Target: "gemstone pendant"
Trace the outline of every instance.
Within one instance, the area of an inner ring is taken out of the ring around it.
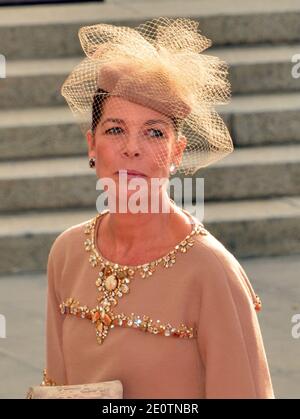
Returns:
[[[104,284],[105,288],[109,291],[112,291],[116,289],[118,284],[118,281],[115,275],[113,274],[111,275],[110,275],[105,279]]]

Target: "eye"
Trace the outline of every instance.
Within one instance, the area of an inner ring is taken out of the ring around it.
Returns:
[[[107,129],[105,132],[105,134],[113,135],[117,135],[122,133],[125,131],[120,127],[114,127]]]
[[[147,133],[151,136],[149,137],[155,138],[159,138],[164,137],[164,133],[159,129],[156,129],[152,128],[148,130],[147,129]]]

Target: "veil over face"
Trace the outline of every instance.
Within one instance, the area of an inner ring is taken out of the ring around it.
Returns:
[[[166,197],[170,172],[171,162],[180,160],[185,144],[180,137],[178,140],[172,119],[160,112],[120,97],[108,96],[102,106],[101,117],[94,131],[94,136],[88,135],[89,151],[96,157],[96,172],[97,176],[107,188],[102,186],[107,192],[113,202],[119,203],[121,198],[126,202],[128,198],[132,201],[143,196],[143,204],[146,210],[157,200],[162,203],[163,195]],[[161,165],[157,164],[156,156],[159,150],[164,160]],[[130,175],[134,171],[138,176]]]

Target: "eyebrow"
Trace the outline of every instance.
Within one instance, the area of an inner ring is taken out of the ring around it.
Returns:
[[[160,119],[155,119],[157,120],[148,120],[145,124],[145,125],[149,125],[157,123],[162,123],[168,126],[169,125],[170,125],[169,123],[165,121]]]
[[[116,118],[107,118],[107,119],[103,121],[101,125],[103,125],[107,122],[110,122],[121,123],[125,124],[124,120]]]
[[[170,125],[169,123],[163,120],[159,119],[152,119],[154,120],[149,120],[144,124],[147,125],[152,125],[156,123],[162,123],[168,126]],[[109,122],[120,123],[125,124],[125,121],[121,119],[117,118],[108,118],[104,120],[101,125],[103,125],[107,122]]]

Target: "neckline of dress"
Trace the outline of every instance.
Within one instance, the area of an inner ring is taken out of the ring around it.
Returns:
[[[165,254],[147,262],[142,263],[134,265],[128,264],[121,264],[117,262],[114,262],[106,258],[102,253],[98,247],[97,240],[97,235],[99,230],[99,226],[104,215],[110,212],[107,209],[96,215],[94,219],[95,222],[92,240],[93,240],[93,245],[98,257],[104,261],[102,262],[112,265],[116,265],[121,268],[128,268],[137,269],[149,265],[158,265],[160,262],[176,252],[181,246],[185,246],[186,242],[192,237],[199,232],[200,232],[201,228],[204,228],[203,224],[198,220],[192,216],[189,212],[182,208],[179,208],[191,219],[193,227],[190,233],[185,236],[185,238],[180,241],[172,247],[170,251]]]

